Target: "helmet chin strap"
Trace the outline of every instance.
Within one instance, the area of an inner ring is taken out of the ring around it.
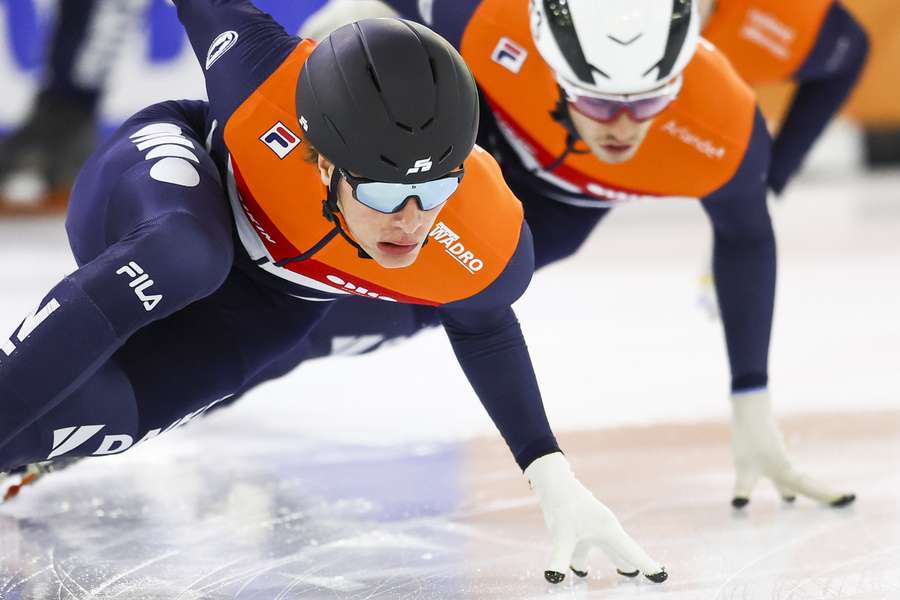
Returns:
[[[565,92],[561,86],[557,86],[560,96],[554,109],[550,112],[550,116],[559,124],[563,127],[566,132],[566,145],[560,156],[550,164],[542,169],[548,172],[555,170],[562,164],[569,154],[587,154],[589,150],[579,150],[575,148],[576,143],[582,139],[576,128],[569,112],[569,108]]]
[[[341,176],[338,169],[334,167],[328,187],[327,197],[323,202],[323,216],[329,221],[335,224],[335,227],[340,235],[350,244],[357,249],[358,256],[362,259],[370,259],[372,258],[347,232],[344,227],[343,221],[337,201],[337,189]]]

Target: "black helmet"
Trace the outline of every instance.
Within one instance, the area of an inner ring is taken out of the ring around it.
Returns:
[[[306,60],[298,80],[296,97],[298,117],[306,139],[323,155],[340,167],[362,177],[385,182],[416,183],[438,178],[459,166],[470,153],[475,143],[479,116],[477,91],[472,74],[457,51],[444,39],[424,26],[400,18],[365,19],[337,29],[321,42]]]

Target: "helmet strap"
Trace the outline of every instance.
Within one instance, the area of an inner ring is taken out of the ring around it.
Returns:
[[[555,107],[550,113],[551,118],[564,128],[566,132],[566,145],[560,156],[542,170],[547,171],[552,171],[559,167],[570,153],[581,154],[585,154],[587,151],[575,149],[575,145],[581,138],[575,126],[570,114],[565,92],[562,87],[558,85],[559,98]]]
[[[372,257],[349,235],[344,227],[343,218],[340,211],[337,200],[337,192],[338,186],[341,176],[339,170],[335,167],[333,170],[329,184],[326,198],[323,202],[323,216],[330,222],[334,223],[336,231],[350,244],[356,248],[359,258],[364,259],[371,259]]]

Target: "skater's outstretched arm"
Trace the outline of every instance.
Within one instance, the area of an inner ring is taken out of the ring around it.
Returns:
[[[724,187],[703,199],[702,203],[713,228],[713,270],[732,373],[732,392],[767,386],[768,353],[774,302],[776,274],[776,244],[767,205],[766,179],[769,166],[771,142],[762,115],[757,111],[752,137],[737,173]]]

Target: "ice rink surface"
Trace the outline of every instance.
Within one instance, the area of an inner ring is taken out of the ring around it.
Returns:
[[[862,175],[844,170],[801,179],[772,210],[779,243],[779,284],[771,361],[771,390],[793,457],[813,474],[858,493],[858,503],[846,510],[826,509],[803,499],[785,506],[764,483],[744,514],[732,511],[726,360],[720,326],[699,307],[699,282],[711,238],[702,210],[690,203],[649,203],[617,208],[576,257],[539,273],[518,307],[552,422],[579,476],[672,575],[664,585],[620,578],[598,553],[590,578],[552,588],[541,579],[548,543],[537,503],[456,365],[442,331],[430,331],[374,355],[310,362],[286,378],[262,387],[237,405],[119,456],[89,460],[49,477],[0,510],[0,599],[250,599],[539,598],[658,598],[686,600],[831,599],[888,600],[900,595],[900,175]],[[72,265],[61,218],[0,220],[0,334],[7,334]]]

